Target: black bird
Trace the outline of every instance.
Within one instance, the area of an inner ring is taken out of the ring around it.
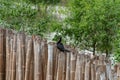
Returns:
[[[60,51],[65,52],[71,52],[69,50],[65,49],[63,44],[61,43],[62,37],[60,37],[59,41],[57,43],[57,47]]]

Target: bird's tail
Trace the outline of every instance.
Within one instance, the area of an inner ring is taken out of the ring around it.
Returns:
[[[72,51],[66,49],[63,51],[67,52],[71,52]]]

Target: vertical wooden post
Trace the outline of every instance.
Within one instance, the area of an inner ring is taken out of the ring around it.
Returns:
[[[82,80],[86,79],[84,78],[85,72],[85,55],[82,54],[80,57],[81,57],[81,80]]]
[[[44,80],[46,80],[47,68],[48,55],[48,48],[47,41],[44,41],[44,47],[43,45],[44,51],[43,52],[44,56],[43,54],[44,58],[43,56],[44,60],[43,58],[44,63],[43,61],[44,65],[43,68],[44,66]]]
[[[113,79],[112,74],[111,63],[109,62],[110,63],[106,63],[106,69],[107,79],[110,80],[111,79],[112,80]]]
[[[80,55],[77,55],[76,65],[75,76],[75,80],[80,80]]]
[[[75,72],[76,64],[75,66],[76,62],[76,54],[75,53],[71,53],[70,66],[70,80],[74,80],[75,78]]]
[[[46,75],[47,63],[47,56],[48,54],[47,49],[48,51],[47,45],[47,41],[45,39],[41,41],[41,60],[42,72],[42,80],[46,80]]]
[[[101,65],[101,76],[100,74],[101,80],[109,80],[107,78],[106,69],[106,65]]]
[[[64,73],[65,68],[65,62],[64,64],[65,60],[65,53],[61,53],[63,52],[59,53],[58,62],[57,75],[57,79],[55,80],[64,80],[65,76],[64,78],[65,72]]]
[[[53,66],[53,70],[54,80],[57,80],[57,77],[58,65],[59,53],[60,55],[58,48],[57,50],[56,44],[54,44],[54,48],[53,59],[53,63],[54,61]]]
[[[17,48],[16,61],[16,80],[23,80],[24,79],[24,75],[25,63],[25,59],[24,61],[25,57],[25,34],[24,33],[21,33],[17,34]]]
[[[66,59],[66,79],[64,80],[70,80],[70,56],[71,56],[68,52]]]
[[[107,80],[106,71],[106,66],[104,65],[98,65],[96,69],[96,80]]]
[[[26,56],[25,49],[25,44],[26,36],[24,32],[19,33],[21,34],[21,38],[20,36],[21,40],[21,55],[22,59],[21,57],[22,61],[22,79],[25,79],[25,60]]]
[[[4,73],[5,68],[4,70],[5,65],[4,56],[5,52],[4,51],[4,42],[3,44],[4,40],[4,35],[5,37],[4,33],[5,33],[3,29],[0,28],[0,80],[4,80],[5,71]]]
[[[13,41],[13,46],[12,55],[13,53],[11,60],[12,60],[11,63],[12,66],[11,71],[11,80],[15,80],[16,72],[16,53],[17,47],[16,42],[17,44],[16,40],[17,38],[16,34],[14,34]]]
[[[100,73],[98,71],[96,74],[96,80],[100,80]]]
[[[27,45],[26,58],[25,71],[25,80],[29,80],[29,76],[31,75],[29,75],[30,69],[30,64],[32,56],[32,38],[31,37],[27,37],[28,43]]]
[[[96,76],[95,73],[96,75],[95,64],[91,64],[91,73],[90,77],[91,75],[91,80],[96,80]]]
[[[66,71],[66,54],[63,54],[63,61],[62,59],[63,63],[62,62],[63,66],[63,71],[62,74],[63,72],[62,76],[62,80],[65,80],[66,76],[65,77]],[[68,52],[68,54],[69,54],[69,53]]]
[[[41,44],[40,39],[37,35],[33,40],[34,48],[34,80],[42,80],[42,71],[41,68],[42,70],[41,65]]]
[[[13,79],[12,78],[13,69],[12,71],[13,58],[13,41],[14,35],[13,32],[10,36],[10,48],[9,61],[9,80]]]
[[[4,76],[3,74],[4,80],[7,80],[5,79],[6,77],[6,29],[4,29],[4,32],[3,39],[4,37],[3,42],[3,48],[4,52],[3,57],[4,63],[3,67],[4,65],[4,70],[3,68],[4,72]]]
[[[10,75],[9,71],[10,73],[10,66],[9,68],[10,64],[10,46],[11,48],[10,43],[12,31],[10,30],[6,30],[6,80],[9,80],[10,79],[9,75]]]
[[[118,80],[120,80],[120,63],[118,64],[117,65],[117,74]]]
[[[53,80],[53,45],[54,44],[50,43],[48,45],[48,56],[47,69],[46,80]]]
[[[30,65],[30,69],[29,76],[29,80],[34,80],[34,59],[33,55],[34,57],[33,53],[31,58]]]
[[[91,75],[90,71],[91,67],[90,66],[90,61],[86,63],[85,66],[85,80],[87,80],[91,79],[90,73]]]

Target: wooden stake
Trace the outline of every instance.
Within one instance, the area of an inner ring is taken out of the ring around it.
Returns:
[[[24,58],[25,60],[25,42],[24,38],[25,40],[25,35],[23,33],[19,33],[17,36],[17,48],[16,61],[16,80],[23,80],[24,79],[24,75],[25,63],[23,62],[25,62]]]
[[[27,47],[26,58],[25,71],[25,80],[29,80],[29,75],[30,77],[29,73],[30,75],[29,71],[30,73],[30,64],[32,56],[32,38],[31,37],[27,37],[28,39],[27,38],[28,42]]]
[[[41,48],[40,44],[41,46],[40,39],[40,38],[36,36],[34,40],[33,39],[34,49],[34,80],[42,80],[42,76],[43,78],[42,73],[42,72],[41,68],[42,70],[41,62],[42,64],[41,59],[42,59],[41,56]]]
[[[4,40],[4,35],[5,37],[4,33],[5,33],[3,29],[0,28],[0,80],[4,80],[5,78],[4,79],[5,75],[4,77],[5,73],[4,69],[5,70],[4,68],[5,66],[4,59],[4,53],[5,55],[4,50],[4,42],[3,44]]]
[[[75,67],[76,61],[76,54],[71,53],[70,66],[70,80],[74,80],[75,78],[75,71],[76,65]]]
[[[48,46],[48,56],[47,69],[46,80],[53,80],[53,47],[52,43],[49,43]]]
[[[70,54],[67,54],[66,61],[66,79],[64,80],[70,80]]]
[[[16,39],[17,41],[17,37],[14,33],[13,44],[13,51],[12,52],[13,54],[12,57],[11,61],[12,60],[11,66],[12,64],[11,73],[11,80],[15,80],[16,76],[16,55],[17,47],[16,43],[17,45]]]
[[[11,53],[10,49],[11,49],[10,43],[12,31],[10,30],[6,30],[6,80],[10,80],[10,72],[9,74],[10,70],[10,51]]]

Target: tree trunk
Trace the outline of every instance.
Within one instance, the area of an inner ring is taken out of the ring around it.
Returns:
[[[106,57],[108,57],[109,53],[108,49],[106,49]]]
[[[93,55],[95,55],[96,47],[96,42],[93,42]]]

